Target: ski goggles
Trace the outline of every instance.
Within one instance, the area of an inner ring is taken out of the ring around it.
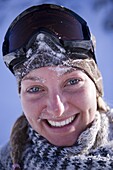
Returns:
[[[31,37],[41,30],[45,30],[53,35],[58,38],[61,43],[65,46],[63,47],[70,49],[70,52],[72,49],[72,51],[76,49],[78,43],[76,42],[79,42],[79,47],[85,50],[85,49],[89,51],[90,54],[92,54],[90,57],[94,59],[96,61],[94,52],[94,48],[91,39],[91,37],[89,29],[85,20],[83,19],[78,15],[72,11],[66,8],[57,5],[43,4],[44,5],[34,6],[29,8],[23,12],[18,16],[16,18],[12,23],[9,28],[6,34],[4,39],[2,51],[3,51],[4,61],[11,71],[14,66],[22,57],[22,55],[20,59],[19,58],[18,52],[22,50],[26,51],[26,45]]]

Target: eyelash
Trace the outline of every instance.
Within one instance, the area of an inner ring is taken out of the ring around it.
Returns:
[[[72,86],[77,84],[82,80],[78,78],[74,78],[69,80],[68,80],[66,84],[66,87],[68,85]]]
[[[42,89],[44,88],[42,88],[38,86],[34,86],[28,89],[27,90],[28,93],[38,93],[44,90]]]
[[[65,86],[63,87],[69,86],[73,86],[78,84],[81,80],[82,79],[77,78],[74,78],[67,80]],[[42,87],[38,86],[34,86],[28,89],[27,90],[28,93],[38,93],[44,91],[44,89]]]

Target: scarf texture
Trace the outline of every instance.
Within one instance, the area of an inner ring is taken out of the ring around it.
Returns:
[[[21,163],[22,170],[76,170],[101,170],[99,169],[106,170],[112,170],[113,168],[113,116],[113,112],[112,110],[112,115],[109,111],[106,115],[106,113],[99,113],[97,112],[94,122],[93,122],[91,127],[82,132],[77,141],[76,144],[70,147],[57,147],[49,143],[47,140],[37,133],[30,127],[28,128],[28,132],[30,143],[26,144],[26,146],[22,156]],[[2,155],[0,155],[0,159],[3,165],[7,165],[6,166],[8,170],[12,170],[12,164],[11,159],[8,155],[6,162],[2,162],[5,160]],[[1,169],[1,170],[5,170],[7,169],[2,168]],[[7,156],[7,151],[6,154]]]
[[[111,148],[112,144],[108,146],[108,142],[113,136],[108,133],[109,129],[109,121],[106,115],[107,114],[101,114],[97,113],[95,120],[90,128],[89,128],[82,133],[79,137],[77,142],[74,146],[70,147],[57,147],[51,144],[44,138],[38,134],[30,127],[29,130],[29,137],[32,141],[32,145],[29,147],[27,147],[23,155],[22,159],[24,163],[23,168],[23,170],[36,170],[34,169],[41,170],[53,170],[51,169],[58,170],[76,170],[74,169],[83,170],[89,169],[96,170],[104,169],[108,170],[113,168],[113,148]]]

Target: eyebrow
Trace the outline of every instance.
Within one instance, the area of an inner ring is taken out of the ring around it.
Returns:
[[[70,68],[59,68],[61,69],[57,68],[54,68],[50,67],[49,69],[57,72],[57,73],[61,72],[62,74],[60,75],[64,75],[72,72],[75,71],[75,68],[70,67],[72,68],[68,67]],[[59,69],[59,70],[58,71],[58,69]],[[77,70],[77,69],[76,68],[76,70]]]
[[[80,69],[76,67],[77,68],[71,68],[66,70],[62,75],[67,75],[65,74],[71,73],[78,70],[82,70]]]
[[[34,81],[38,81],[42,82],[43,80],[43,78],[34,76],[25,76],[22,81],[29,80]],[[62,75],[66,75],[66,74],[74,72],[76,70],[80,70],[77,68],[69,68],[71,69],[67,69],[63,74],[62,72]]]
[[[75,68],[72,68],[68,69],[65,73],[64,71],[64,75],[75,71]]]
[[[42,78],[34,76],[27,76],[25,77],[24,77],[22,81],[29,80],[35,81],[39,81],[42,82]]]

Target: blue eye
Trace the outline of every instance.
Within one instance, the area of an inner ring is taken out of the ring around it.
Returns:
[[[67,84],[70,85],[75,85],[79,83],[80,81],[80,79],[70,79]]]
[[[33,87],[28,89],[27,92],[30,93],[37,93],[43,90],[39,87],[37,86],[35,86]]]

